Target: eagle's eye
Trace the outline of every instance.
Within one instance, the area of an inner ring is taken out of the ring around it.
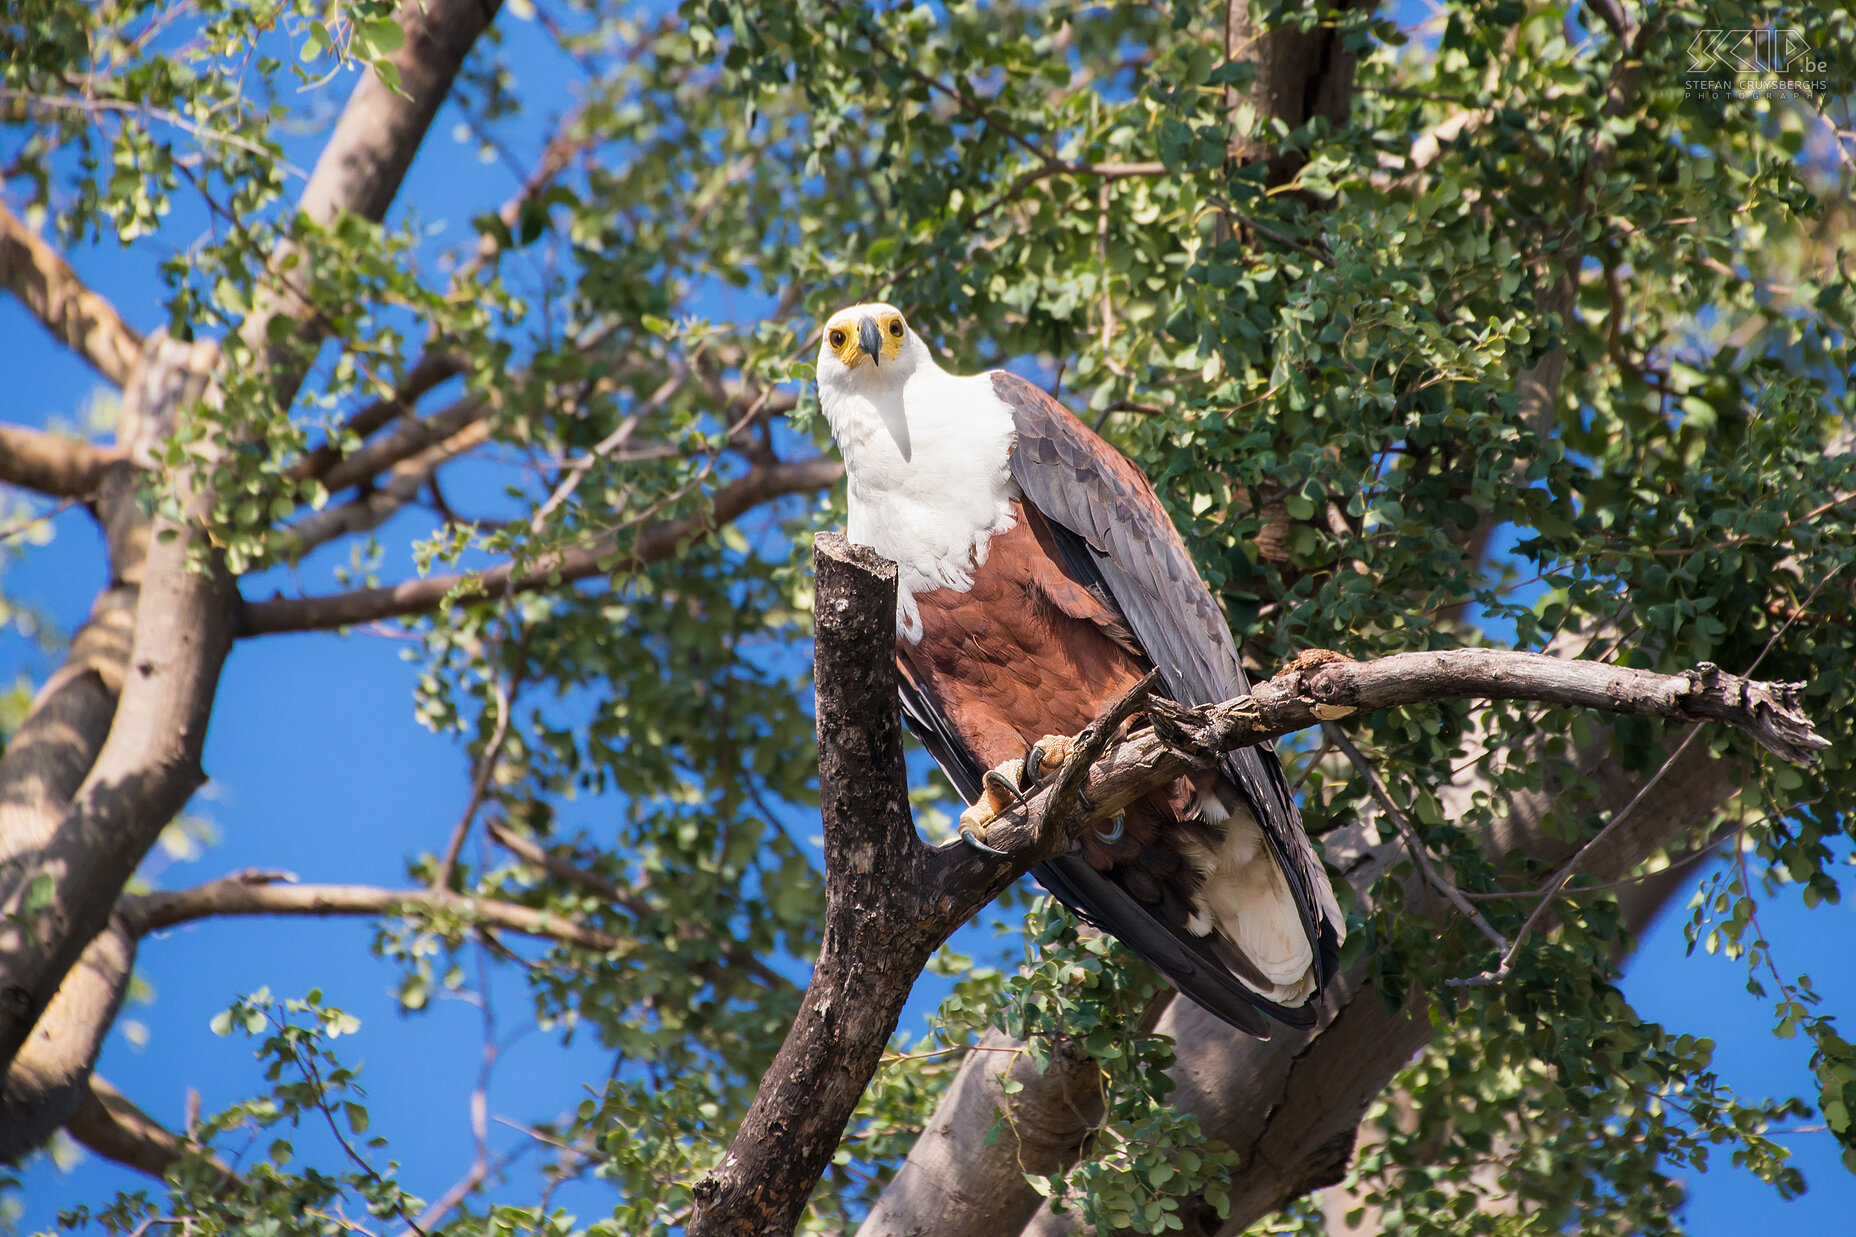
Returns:
[[[890,321],[888,328],[891,335],[897,338],[901,338],[904,333],[904,327],[902,319],[898,318]]]
[[[834,349],[841,349],[844,345],[846,338],[845,331],[835,329],[830,331],[828,337],[830,345]]]

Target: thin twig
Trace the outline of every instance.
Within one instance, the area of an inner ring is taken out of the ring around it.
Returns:
[[[280,169],[300,179],[307,178],[304,170],[281,157],[281,151],[232,132],[205,127],[172,110],[127,101],[101,98],[73,98],[46,95],[10,88],[0,88],[0,100],[91,113],[104,111],[143,116],[170,124],[203,141],[221,143],[273,160]]]
[[[659,409],[680,390],[689,375],[689,365],[683,365],[609,435],[566,467],[566,474],[556,488],[530,519],[530,533],[538,534],[543,530],[547,517],[564,504],[577,488],[594,464],[626,443],[646,416]]]
[[[67,497],[45,511],[34,514],[6,527],[0,527],[0,541],[4,541],[20,535],[40,524],[55,518],[74,505],[80,500],[76,497]]]
[[[1345,755],[1360,775],[1382,810],[1395,826],[1424,878],[1483,933],[1498,950],[1509,951],[1510,945],[1463,896],[1462,892],[1433,867],[1426,848],[1402,810],[1393,802],[1388,790],[1376,771],[1350,739],[1333,722],[1324,722],[1321,727],[1326,740]]]
[[[507,686],[495,680],[491,685],[497,707],[497,720],[491,737],[478,761],[468,801],[455,826],[445,853],[431,881],[433,890],[444,890],[450,888],[464,843],[487,791],[509,731],[513,707],[512,698],[519,685],[520,669],[511,672]]]
[[[1622,825],[1700,734],[1702,730],[1695,728],[1690,731],[1657,771],[1593,838],[1580,847],[1561,867],[1541,890],[1542,896],[1503,955],[1497,969],[1474,976],[1448,979],[1446,984],[1457,987],[1474,987],[1498,984],[1511,974],[1523,943],[1544,917],[1547,911],[1568,881],[1578,874],[1587,856]]]

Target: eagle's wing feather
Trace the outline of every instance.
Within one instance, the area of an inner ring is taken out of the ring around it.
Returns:
[[[1017,435],[1009,467],[1025,498],[1053,525],[1071,533],[1083,546],[1059,538],[1066,567],[1086,585],[1100,582],[1161,674],[1171,697],[1184,704],[1209,704],[1248,694],[1249,686],[1224,616],[1196,571],[1177,532],[1145,476],[1052,397],[1025,379],[999,370],[992,375],[993,389],[1014,413]],[[1315,945],[1316,987],[1322,987],[1337,965],[1338,931],[1322,912],[1327,876],[1307,837],[1272,747],[1261,745],[1228,753],[1221,765],[1239,790],[1287,878],[1307,937]],[[1125,940],[1134,927],[1113,910],[1078,906]],[[1159,928],[1129,900],[1146,927]]]
[[[1158,920],[1120,885],[1073,853],[1036,866],[1032,874],[1061,902],[1088,923],[1109,932],[1214,1013],[1251,1034],[1267,1039],[1270,1027],[1258,1007],[1267,1008],[1288,1025],[1312,1026],[1313,1015],[1305,1009],[1288,1009],[1263,1000],[1231,978],[1206,956],[1204,943],[1190,941]],[[951,726],[944,708],[929,689],[917,682],[899,660],[901,705],[904,720],[967,802],[978,800],[985,767]]]

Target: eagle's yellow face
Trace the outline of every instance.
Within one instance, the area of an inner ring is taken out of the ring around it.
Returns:
[[[823,349],[834,356],[849,370],[867,363],[880,367],[885,362],[893,362],[899,357],[909,334],[909,329],[901,313],[892,306],[882,303],[869,303],[849,307],[836,312],[825,324]]]

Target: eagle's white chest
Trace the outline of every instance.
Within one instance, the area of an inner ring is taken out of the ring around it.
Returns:
[[[920,641],[923,627],[916,595],[938,588],[971,589],[974,571],[985,562],[991,537],[1009,530],[1015,521],[1011,505],[1018,492],[1007,463],[1016,431],[1011,410],[995,395],[989,375],[950,376],[930,362],[915,366],[904,381],[881,381],[884,375],[858,371],[865,381],[821,386],[821,404],[847,465],[848,539],[870,547],[898,564],[898,630],[910,642]]]

